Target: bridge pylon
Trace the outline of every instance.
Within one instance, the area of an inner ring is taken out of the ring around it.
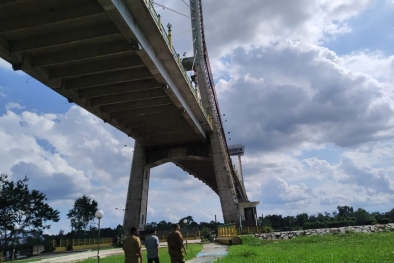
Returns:
[[[212,124],[213,132],[207,134],[207,139],[199,142],[190,142],[177,145],[163,145],[153,146],[144,145],[144,140],[136,140],[126,204],[124,223],[125,228],[135,226],[142,230],[146,224],[150,168],[171,161],[179,167],[202,181],[219,195],[223,215],[224,223],[234,223],[238,226],[257,226],[257,216],[256,207],[260,202],[249,202],[243,183],[243,179],[239,177],[232,163],[227,145],[219,107],[209,63],[209,59],[204,37],[201,1],[197,1],[190,1],[190,7],[192,20],[194,51],[194,57],[183,59],[182,63],[185,69],[194,72],[192,79],[195,89],[201,104],[212,117]]]

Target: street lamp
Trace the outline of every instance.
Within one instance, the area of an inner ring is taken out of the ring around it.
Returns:
[[[188,247],[187,236],[187,230],[186,225],[188,221],[187,219],[184,219],[183,222],[185,225],[186,240],[186,251]]]
[[[100,221],[103,216],[104,216],[104,212],[102,210],[98,210],[95,212],[95,216],[98,220],[98,239],[97,256],[97,263],[101,262],[100,261],[99,249],[100,247]]]
[[[17,224],[15,224],[14,227],[15,232],[14,236],[13,249],[12,255],[11,262],[13,262],[15,253],[15,248],[16,238],[17,230],[19,230],[19,225]]]

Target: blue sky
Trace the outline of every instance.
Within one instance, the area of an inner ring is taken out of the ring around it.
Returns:
[[[292,215],[302,212],[315,213],[335,210],[338,205],[350,205],[373,211],[387,211],[393,209],[394,193],[393,139],[394,109],[394,30],[394,1],[355,0],[317,1],[295,0],[282,5],[270,0],[251,1],[241,7],[233,0],[224,5],[215,0],[203,0],[205,30],[212,69],[214,73],[221,111],[226,114],[225,128],[231,143],[243,143],[247,148],[242,160],[245,182],[250,200],[262,202],[258,207],[258,213]],[[52,226],[51,233],[71,230],[66,215],[75,199],[85,194],[97,200],[106,214],[102,222],[104,227],[114,227],[123,221],[123,212],[114,208],[124,208],[134,141],[67,100],[24,73],[14,72],[9,64],[0,60],[0,172],[8,174],[14,179],[30,176],[30,186],[46,193],[52,206],[61,211],[61,222]],[[166,164],[152,169],[147,222],[165,220],[174,222],[187,215],[192,215],[196,221],[211,221],[215,215],[222,220],[219,198],[208,187],[172,164]],[[174,34],[188,29],[190,21],[168,10],[156,9],[162,15],[163,24],[172,23]],[[181,53],[190,52],[191,36],[187,33],[174,37],[174,46]],[[188,7],[174,0],[162,0],[161,3],[188,15]],[[248,17],[248,19],[234,19],[234,17]]]

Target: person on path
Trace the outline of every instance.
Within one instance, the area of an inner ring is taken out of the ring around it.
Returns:
[[[147,255],[148,263],[160,263],[159,260],[158,247],[159,249],[159,240],[157,236],[156,235],[156,231],[155,229],[151,229],[149,232],[149,236],[146,238],[145,242],[145,246],[147,251]]]
[[[180,228],[179,224],[174,224],[173,227],[174,231],[169,234],[167,238],[168,250],[171,259],[171,263],[185,263],[185,261],[184,256],[185,255],[187,255],[187,252],[183,243],[183,238],[181,233],[180,232]],[[182,253],[182,248],[184,252],[184,254],[184,255]]]
[[[130,231],[130,235],[124,240],[123,244],[123,248],[125,255],[125,259],[124,263],[142,263],[141,244],[140,238],[138,236],[138,229],[134,227],[131,227]]]

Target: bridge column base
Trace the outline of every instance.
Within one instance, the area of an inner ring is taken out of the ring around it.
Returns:
[[[124,229],[128,232],[133,225],[135,227],[143,231],[146,224],[148,197],[149,182],[150,176],[150,168],[146,164],[145,148],[140,141],[136,140],[135,143],[130,177],[128,189],[124,219],[123,225]]]
[[[256,202],[239,202],[238,205],[240,215],[239,224],[242,227],[256,227],[257,225],[257,215],[256,206],[261,203],[258,201]]]

